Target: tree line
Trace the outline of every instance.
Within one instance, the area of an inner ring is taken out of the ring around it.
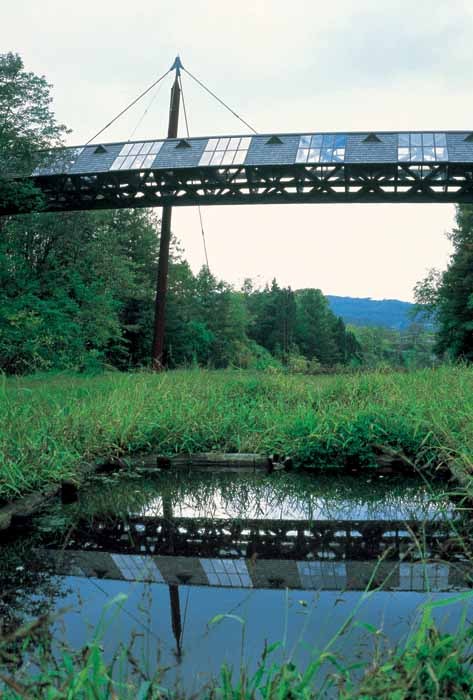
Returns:
[[[7,372],[23,372],[41,369],[82,366],[95,362],[106,363],[122,369],[146,365],[149,359],[153,321],[159,223],[154,213],[146,210],[98,211],[60,214],[31,214],[9,218],[3,223],[0,244],[0,368]],[[205,267],[194,275],[175,241],[171,253],[166,330],[166,364],[171,367],[193,364],[216,367],[262,367],[274,363],[284,365],[307,362],[313,368],[360,363],[362,356],[361,347],[354,334],[331,311],[325,297],[317,288],[295,291],[279,286],[275,280],[263,289],[255,289],[249,279],[239,291],[217,278]]]
[[[43,214],[37,213],[13,217],[3,221],[0,239],[0,370],[9,373],[22,373],[55,368],[92,368],[107,364],[123,370],[148,366],[152,339],[157,260],[159,245],[159,221],[155,212],[148,210],[119,210],[113,211]],[[433,360],[433,334],[421,324],[413,324],[402,332],[385,328],[346,326],[342,319],[334,315],[326,298],[319,289],[294,290],[279,285],[276,280],[260,289],[247,279],[239,290],[218,279],[205,267],[194,274],[174,239],[171,251],[166,326],[165,362],[170,368],[194,365],[219,368],[233,366],[245,368],[287,367],[293,371],[309,372],[332,371],[343,368],[410,367],[429,366]]]

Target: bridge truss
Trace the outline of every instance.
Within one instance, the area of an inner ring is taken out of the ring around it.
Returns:
[[[340,163],[336,164],[246,165],[229,168],[195,167],[172,169],[159,169],[40,175],[32,178],[43,194],[47,211],[62,211],[96,209],[207,205],[301,203],[461,203],[473,203],[473,163],[455,163],[429,165],[407,163],[379,164]],[[0,214],[15,214],[14,208],[0,210]]]

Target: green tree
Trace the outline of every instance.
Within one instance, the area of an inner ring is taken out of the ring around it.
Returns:
[[[362,364],[366,367],[371,368],[377,368],[387,366],[398,368],[404,367],[404,363],[401,350],[401,337],[399,331],[381,326],[349,326],[348,330],[354,335],[361,349]]]
[[[204,325],[212,335],[213,339],[211,345],[208,360],[213,366],[222,367],[236,362],[242,345],[246,344],[248,340],[246,333],[247,321],[247,313],[243,295],[234,291],[230,285],[216,279],[207,268],[203,267],[198,274],[195,281],[195,305],[194,309],[195,319]]]
[[[416,301],[421,304],[427,302],[435,311],[438,326],[437,353],[455,359],[473,360],[473,205],[458,205],[456,216],[456,228],[448,235],[454,248],[447,270],[440,275],[433,273],[416,287]]]
[[[63,137],[67,130],[64,125],[58,124],[51,108],[50,86],[44,77],[25,71],[22,59],[15,53],[0,54],[0,162],[1,166],[0,187],[0,206],[26,212],[40,208],[42,201],[40,191],[29,182],[22,180],[22,176],[30,175],[34,169],[46,156],[47,149],[61,145]],[[7,178],[14,175],[17,179],[12,180]]]
[[[138,363],[149,355],[150,339],[145,349],[140,337],[147,334],[152,311],[157,239],[154,216],[144,210],[114,211],[24,215],[8,220],[0,238],[0,367],[7,372],[22,372],[53,367],[79,366],[95,358],[123,367]]]
[[[246,297],[249,313],[249,336],[273,355],[286,362],[290,353],[294,350],[296,325],[296,304],[294,292],[289,288],[280,288],[277,282],[274,278],[270,287],[266,286],[263,290],[248,294],[248,283],[246,283]]]
[[[330,366],[341,360],[339,349],[336,342],[336,318],[330,310],[327,300],[319,289],[305,289],[297,292],[297,343],[300,350],[305,357],[310,360],[315,358],[323,365]]]

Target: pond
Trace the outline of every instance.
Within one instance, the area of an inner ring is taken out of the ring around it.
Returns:
[[[404,640],[420,615],[419,607],[428,600],[445,600],[472,587],[473,569],[464,551],[469,528],[463,509],[457,508],[441,488],[414,477],[322,476],[287,474],[187,474],[166,472],[156,476],[129,474],[96,478],[80,494],[79,502],[68,505],[55,504],[26,524],[23,532],[1,545],[1,613],[4,630],[39,613],[61,613],[49,627],[54,643],[80,648],[99,625],[105,651],[110,659],[119,648],[129,648],[141,667],[150,672],[163,667],[163,683],[196,692],[226,663],[238,669],[242,660],[254,672],[266,644],[282,642],[273,655],[276,662],[288,657],[304,667],[320,650],[329,649],[346,664],[371,658],[375,645],[393,646]],[[455,631],[467,602],[436,608],[435,618],[442,630]]]

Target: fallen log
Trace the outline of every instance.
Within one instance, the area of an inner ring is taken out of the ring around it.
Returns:
[[[203,470],[210,469],[215,471],[222,470],[252,471],[259,470],[270,470],[272,462],[268,456],[263,454],[247,453],[223,453],[211,452],[209,453],[181,454],[170,457],[161,455],[147,456],[132,460],[130,466],[133,467],[141,467],[147,469],[184,469]]]

